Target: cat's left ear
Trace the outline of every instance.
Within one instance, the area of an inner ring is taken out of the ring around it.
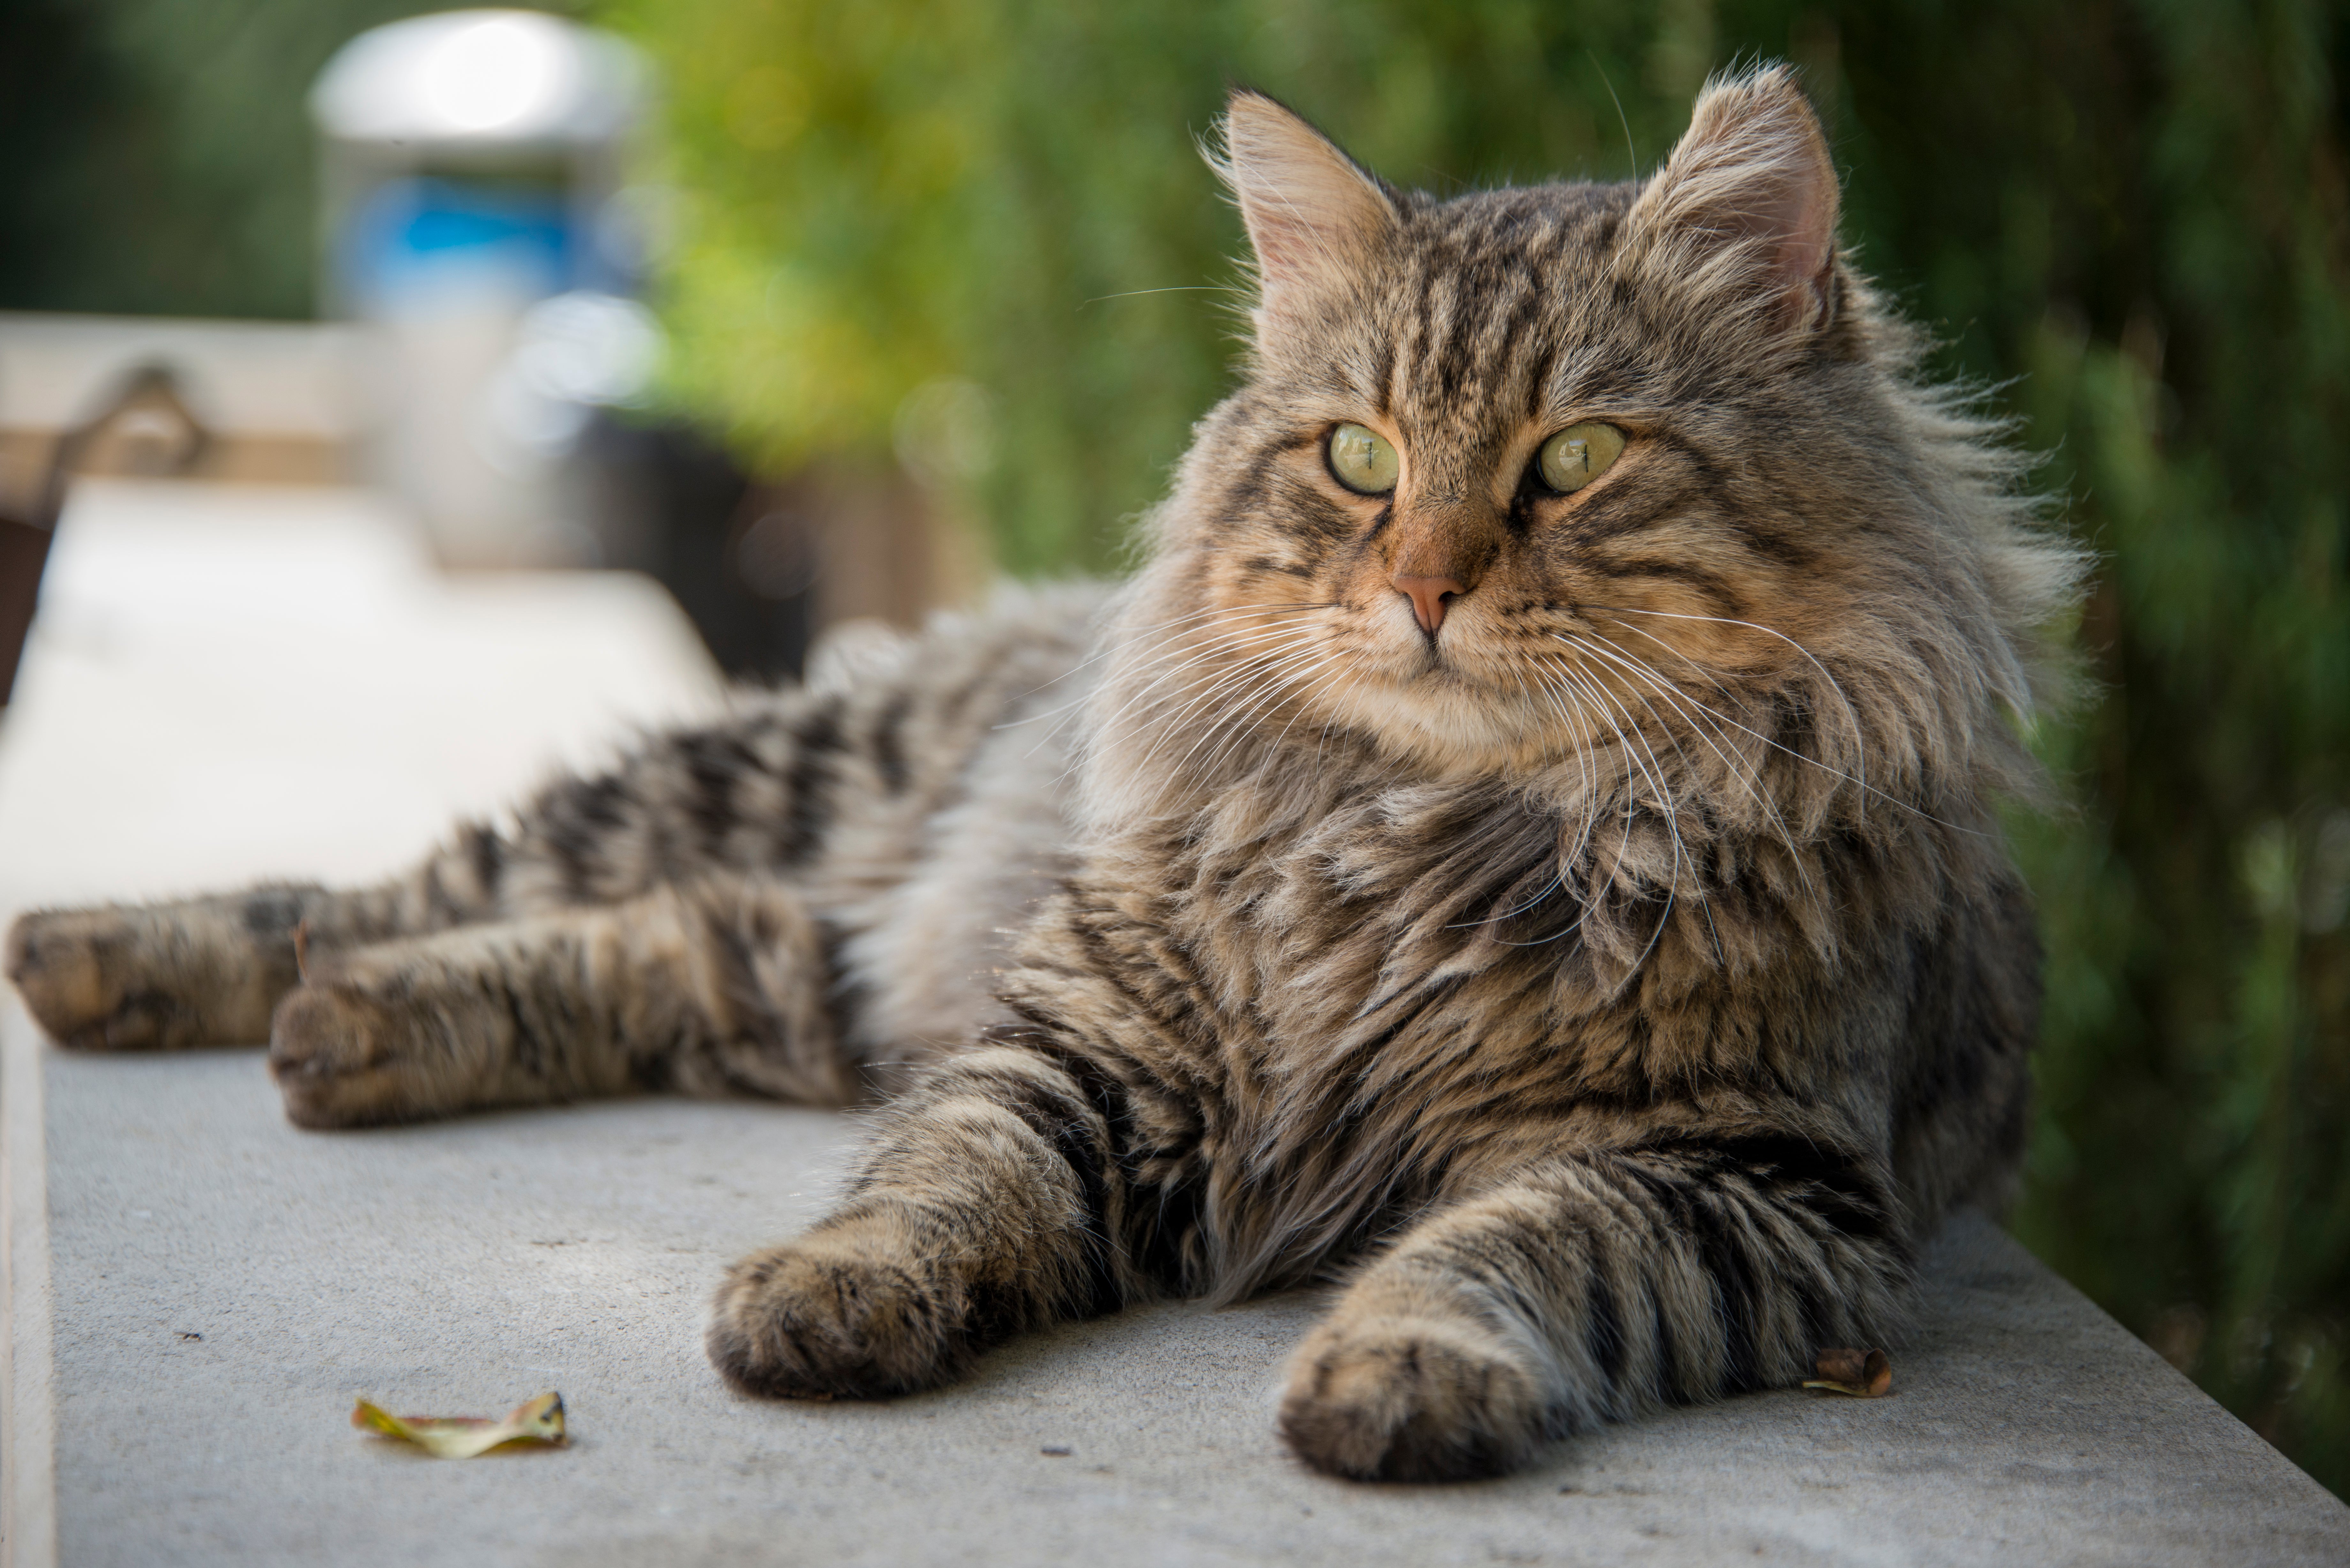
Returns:
[[[1269,97],[1246,89],[1232,92],[1222,127],[1222,152],[1210,155],[1241,210],[1256,259],[1263,307],[1277,314],[1288,305],[1335,290],[1355,280],[1388,240],[1399,221],[1392,199],[1380,182],[1299,116]]]
[[[1839,206],[1838,182],[1820,122],[1787,67],[1772,65],[1742,77],[1711,80],[1699,97],[1689,130],[1634,205],[1627,227],[1650,243],[1665,270],[1710,292],[1726,290],[1765,306],[1766,318],[1783,329],[1809,334],[1829,325],[1835,306],[1835,233]]]

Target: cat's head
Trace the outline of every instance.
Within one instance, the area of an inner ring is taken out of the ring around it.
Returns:
[[[1442,201],[1388,186],[1277,102],[1245,91],[1232,99],[1218,163],[1246,222],[1258,281],[1245,384],[1202,422],[1170,499],[1153,518],[1152,558],[1131,598],[1108,695],[1128,732],[1200,732],[1153,752],[1240,763],[1275,735],[1360,734],[1407,771],[1709,795],[1728,811],[1797,809],[1814,821],[1875,789],[1923,800],[1971,792],[2031,686],[2020,643],[2069,590],[2071,556],[2036,536],[1990,432],[1915,377],[1916,342],[1839,254],[1837,180],[1818,120],[1787,71],[1773,67],[1709,86],[1667,163],[1646,182],[1497,189]]]

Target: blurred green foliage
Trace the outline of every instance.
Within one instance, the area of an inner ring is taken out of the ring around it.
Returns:
[[[1180,9],[1113,4],[804,4],[797,0],[619,0],[600,13],[655,52],[672,95],[665,151],[682,208],[667,312],[680,339],[676,388],[761,461],[786,466],[811,453],[887,450],[909,393],[937,379],[975,382],[993,412],[995,460],[973,478],[1002,562],[1019,572],[1108,563],[1127,519],[1157,498],[1195,420],[1227,385],[1240,233],[1195,151],[1234,78],[1266,86],[1321,117],[1365,160],[1402,180],[1454,190],[1475,179],[1577,167],[1627,171],[1627,134],[1607,82],[1619,78],[1633,133],[1651,151],[1663,148],[1715,54],[1704,6],[1683,5],[1678,30],[1587,5],[1575,18],[1538,3],[1338,6],[1210,0]]]
[[[2350,211],[2339,82],[2350,57],[2350,17],[2313,0],[1915,0],[1851,5],[1669,0],[1652,7],[1525,0],[1200,0],[1186,8],[1024,0],[610,0],[601,12],[660,57],[673,93],[661,154],[681,202],[665,308],[679,339],[674,389],[763,462],[904,445],[918,388],[971,383],[993,410],[994,460],[967,478],[1004,565],[1025,573],[1114,561],[1125,521],[1159,495],[1193,421],[1229,383],[1239,229],[1193,151],[1232,80],[1263,87],[1306,112],[1389,178],[1439,191],[1562,172],[1617,179],[1661,158],[1707,72],[1745,58],[1790,57],[1804,68],[1847,174],[1847,233],[1866,265],[1946,339],[1945,368],[1988,386],[2048,461],[2043,483],[2103,565],[2082,623],[2092,697],[2039,736],[2078,806],[2013,826],[2041,898],[2050,952],[2039,1124],[2016,1230],[2037,1251],[2337,1491],[2350,1491],[2350,592],[2345,592],[2350,447]]]
[[[1617,179],[1661,158],[1708,71],[1742,58],[1791,57],[1805,69],[1847,173],[1848,232],[1866,265],[1947,339],[1946,366],[1991,387],[2048,462],[2043,481],[2103,566],[2082,622],[2092,699],[2039,735],[2078,805],[2012,826],[2039,891],[2050,953],[2039,1119],[2018,1233],[2337,1492],[2350,1485],[2350,559],[2349,15],[2314,0],[1887,0],[1867,4],[1667,0],[1641,8],[1575,0],[1199,0],[1186,8],[1075,0],[604,0],[600,9],[662,62],[671,95],[655,160],[681,199],[664,306],[678,342],[672,390],[768,466],[926,442],[937,410],[961,421],[937,474],[966,487],[1007,566],[1030,573],[1114,562],[1124,521],[1156,498],[1197,417],[1229,382],[1239,228],[1192,150],[1235,79],[1284,96],[1392,179],[1437,190],[1564,172]],[[359,27],[432,5],[380,0],[7,0],[0,35],[0,307],[299,316],[311,301],[311,146],[300,95],[330,50]]]

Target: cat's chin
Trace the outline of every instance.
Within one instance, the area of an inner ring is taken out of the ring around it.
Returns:
[[[1388,753],[1409,761],[1440,778],[1491,776],[1527,779],[1558,759],[1561,744],[1555,715],[1516,691],[1494,688],[1447,660],[1406,675],[1367,674],[1328,696],[1343,722],[1374,737]]]

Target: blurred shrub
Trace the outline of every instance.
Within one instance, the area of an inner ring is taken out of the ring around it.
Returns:
[[[1156,498],[1194,420],[1227,384],[1238,227],[1192,151],[1233,79],[1284,97],[1391,178],[1440,191],[1560,171],[1616,179],[1661,157],[1707,71],[1759,54],[1804,65],[1848,172],[1849,233],[1866,264],[1950,340],[1949,366],[1993,385],[2050,461],[2046,483],[2105,563],[2083,626],[2097,697],[2041,738],[2080,798],[2077,814],[2015,825],[2042,898],[2051,951],[2040,1122],[2017,1230],[2032,1246],[2338,1491],[2350,1487],[2345,1308],[2350,1302],[2350,615],[2344,512],[2350,478],[2350,221],[2339,77],[2350,47],[2342,9],[2307,0],[1811,5],[1667,0],[1653,7],[1523,0],[1201,0],[1184,7],[1011,0],[614,0],[604,12],[659,56],[674,93],[663,152],[681,220],[666,305],[681,348],[674,389],[764,462],[897,448],[979,504],[1005,566],[1025,573],[1111,561],[1124,520]]]
[[[1679,30],[1594,7],[1579,21],[1536,4],[1330,5],[1213,0],[1177,8],[1112,4],[806,4],[794,0],[623,0],[602,11],[657,53],[673,94],[666,155],[681,196],[680,247],[667,307],[680,343],[678,389],[770,465],[846,450],[928,452],[941,435],[921,414],[945,387],[963,391],[960,469],[991,522],[1002,561],[1021,572],[1107,562],[1125,520],[1157,497],[1194,421],[1225,387],[1240,229],[1194,150],[1235,78],[1263,85],[1322,119],[1363,158],[1402,180],[1450,189],[1503,171],[1627,170],[1626,131],[1608,93],[1614,77],[1645,150],[1659,151],[1713,57],[1710,23],[1696,6]]]

